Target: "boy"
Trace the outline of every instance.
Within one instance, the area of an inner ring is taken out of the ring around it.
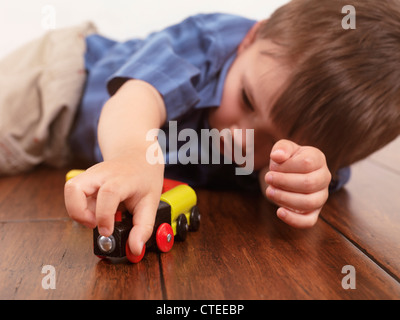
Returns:
[[[329,1],[294,0],[275,12],[268,20],[257,22],[229,15],[199,15],[141,40],[135,40],[119,43],[95,35],[87,37],[86,64],[88,76],[82,101],[71,137],[72,152],[97,163],[65,185],[65,201],[68,212],[73,219],[91,228],[97,225],[102,235],[108,236],[112,233],[115,210],[122,203],[133,215],[133,227],[128,241],[132,253],[139,255],[152,230],[164,175],[186,181],[194,185],[218,187],[239,186],[249,189],[259,180],[264,194],[279,206],[277,214],[283,221],[295,227],[304,228],[313,226],[328,196],[332,173],[336,179],[340,170],[372,153],[398,136],[400,132],[400,62],[400,3],[396,0],[378,3],[374,0],[356,2],[357,26],[356,30],[343,30],[341,8],[349,2]],[[192,127],[198,134],[203,128],[230,129],[235,143],[247,151],[248,139],[238,139],[234,129],[252,129],[254,134],[254,173],[247,176],[235,176],[234,165],[182,165],[167,162],[176,150],[160,142],[158,152],[167,151],[165,166],[162,162],[150,164],[145,154],[154,143],[146,138],[152,128],[161,128],[168,133],[168,122],[177,119],[178,131]],[[338,188],[347,180],[340,178]]]

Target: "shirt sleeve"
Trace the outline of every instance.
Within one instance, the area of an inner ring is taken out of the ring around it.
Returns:
[[[154,86],[163,97],[167,112],[167,121],[177,118],[196,104],[199,100],[198,90],[207,83],[207,79],[217,76],[224,62],[237,48],[237,37],[243,38],[254,21],[236,16],[224,14],[201,14],[189,18],[178,24],[152,34],[146,38],[140,49],[130,55],[124,64],[108,79],[107,86],[109,94],[114,94],[127,79],[139,79],[147,82]],[[248,29],[242,26],[248,24]]]

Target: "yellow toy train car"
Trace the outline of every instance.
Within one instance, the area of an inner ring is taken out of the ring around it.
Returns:
[[[185,241],[188,231],[197,231],[200,226],[200,220],[201,216],[197,204],[197,197],[195,191],[188,185],[175,180],[165,179],[163,189],[156,216],[153,234],[145,245],[142,252],[139,256],[134,256],[129,249],[128,240],[129,233],[132,228],[132,216],[128,211],[124,212],[116,212],[115,217],[114,233],[109,237],[105,237],[100,235],[96,227],[93,232],[93,238],[94,254],[102,258],[120,258],[126,256],[129,261],[135,263],[140,262],[145,253],[146,249],[154,250],[158,250],[162,252],[167,252],[171,250],[175,240]],[[66,175],[67,181],[83,171],[80,170],[73,170]]]

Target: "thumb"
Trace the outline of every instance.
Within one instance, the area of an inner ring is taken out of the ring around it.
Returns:
[[[141,200],[136,206],[133,212],[133,227],[130,233],[128,241],[131,252],[135,255],[139,255],[141,252],[145,244],[150,238],[153,232],[153,231],[159,200],[153,201],[150,197]]]
[[[138,256],[140,255],[142,251],[144,246],[149,239],[153,231],[153,226],[149,225],[148,226],[144,225],[135,225],[131,230],[128,238],[129,248],[133,255]]]
[[[278,164],[280,164],[286,161],[290,158],[291,158],[293,154],[295,154],[300,147],[300,146],[293,142],[289,140],[282,139],[275,143],[271,151],[270,156],[270,160]]]

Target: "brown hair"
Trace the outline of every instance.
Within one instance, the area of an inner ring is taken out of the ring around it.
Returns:
[[[277,100],[272,110],[272,116],[276,123],[286,128],[290,138],[299,143],[315,146],[325,153],[330,170],[334,173],[338,169],[351,164],[367,156],[396,138],[400,133],[400,0],[387,0],[383,1],[371,0],[347,1],[335,0],[294,0],[277,10],[260,28],[257,36],[269,39],[283,48],[285,61],[289,63],[292,71],[281,95]],[[344,5],[353,5],[356,10],[356,29],[342,29],[342,20],[346,14],[341,13]]]

